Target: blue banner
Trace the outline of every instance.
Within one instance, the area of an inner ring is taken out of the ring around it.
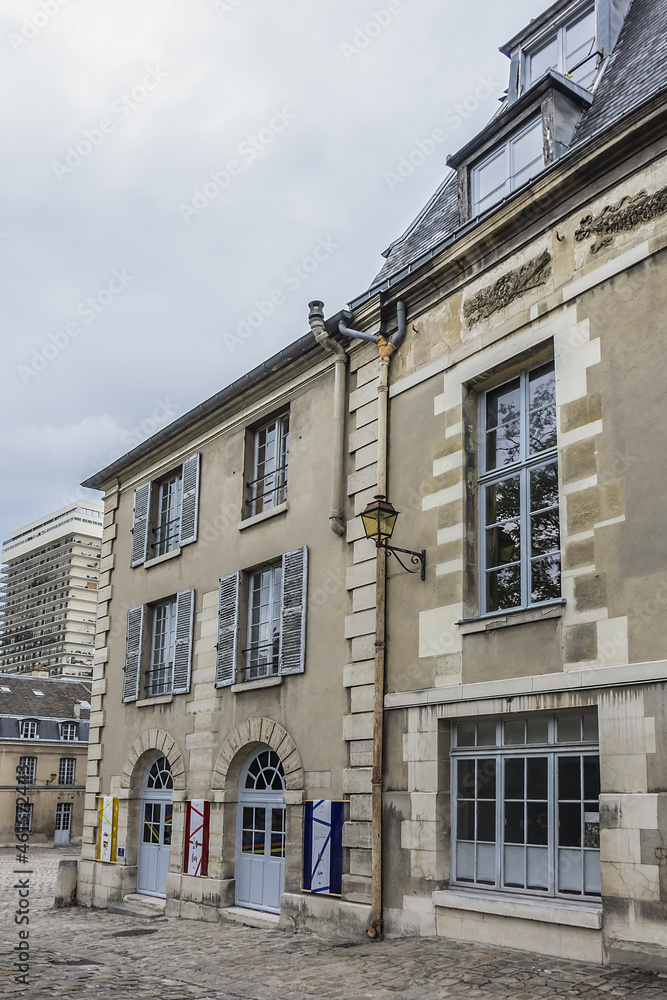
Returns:
[[[343,857],[342,836],[344,812],[344,803],[339,801],[319,800],[306,802],[304,824],[304,857],[303,890],[325,895],[340,895],[342,890],[342,863]]]

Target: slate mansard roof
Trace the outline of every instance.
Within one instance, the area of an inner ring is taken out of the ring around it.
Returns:
[[[667,0],[633,0],[617,42],[594,92],[592,103],[582,116],[566,156],[575,155],[586,144],[641,105],[667,89]],[[386,262],[371,285],[369,292],[396,277],[400,272],[413,266],[422,258],[432,253],[443,243],[454,238],[459,227],[457,174],[453,170],[438,189],[430,201],[402,236],[392,244],[386,254]]]
[[[20,736],[19,724],[22,719],[35,719],[40,721],[38,740],[26,741],[26,745],[47,741],[60,741],[59,722],[76,722],[79,726],[77,743],[87,742],[89,726],[91,686],[82,681],[74,680],[0,674],[0,740],[18,740]],[[78,704],[78,715],[75,709]]]

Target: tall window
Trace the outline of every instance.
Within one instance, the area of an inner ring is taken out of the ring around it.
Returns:
[[[37,720],[22,720],[20,723],[20,735],[21,739],[36,739],[38,736],[39,728],[39,724]]]
[[[158,492],[156,523],[154,531],[155,538],[154,545],[154,553],[156,557],[165,554],[178,548],[180,539],[182,492],[182,473],[180,469],[177,473],[159,483]]]
[[[177,604],[176,598],[154,606],[153,613],[153,626],[150,667],[148,673],[147,692],[149,697],[170,693],[172,688],[176,633]]]
[[[550,363],[527,370],[501,386],[485,393],[481,401],[481,427],[479,493],[481,521],[480,543],[481,583],[480,612],[487,613],[537,604],[560,598],[560,549],[555,387],[554,364]]]
[[[508,891],[555,896],[600,897],[600,870],[599,799],[600,786],[597,717],[595,712],[588,712],[459,723],[454,728],[452,789],[455,797],[453,812],[453,880],[458,883]]]
[[[74,785],[75,777],[76,758],[61,758],[59,764],[59,784],[64,785]]]
[[[251,516],[283,504],[287,498],[287,483],[289,440],[289,414],[286,413],[272,420],[255,431],[254,438],[254,455],[252,480],[248,485],[250,489],[250,498],[248,502]]]
[[[15,832],[30,832],[32,829],[32,824],[34,805],[33,803],[27,803],[20,801],[16,803],[15,818]]]
[[[560,26],[554,34],[527,53],[525,59],[527,86],[531,86],[550,69],[569,76],[577,83],[586,88],[593,82],[597,69],[595,11],[593,6],[576,18]]]
[[[36,769],[37,757],[20,756],[19,761],[19,767],[17,777],[19,784],[34,784],[36,779]]]
[[[248,631],[247,641],[248,647],[245,651],[244,680],[250,680],[278,673],[281,625],[282,617],[282,562],[253,573],[249,580]]]
[[[78,727],[77,723],[71,722],[61,723],[61,741],[76,741],[78,738]]]
[[[472,211],[473,216],[481,214],[532,178],[544,168],[544,158],[542,128],[542,121],[541,117],[532,122],[517,134],[497,148],[471,170]]]

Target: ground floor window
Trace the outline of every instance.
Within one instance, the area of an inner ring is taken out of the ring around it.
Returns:
[[[15,824],[15,832],[31,832],[33,815],[34,804],[20,801],[16,803]]]
[[[453,882],[484,888],[556,896],[600,897],[599,793],[600,789],[597,717],[594,711],[456,723],[453,732],[452,765],[453,811]]]

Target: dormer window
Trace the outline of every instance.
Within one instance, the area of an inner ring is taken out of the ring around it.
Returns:
[[[481,214],[528,181],[544,168],[542,121],[541,117],[532,121],[514,136],[495,149],[479,163],[473,166],[471,171],[472,189],[472,216]]]
[[[60,724],[61,741],[76,741],[78,738],[78,727],[76,722],[64,722]]]
[[[25,719],[20,722],[20,738],[23,739],[30,740],[37,739],[39,726],[38,721]]]
[[[585,88],[591,87],[597,68],[595,9],[592,5],[575,17],[564,23],[544,39],[527,49],[524,59],[524,78],[526,87],[530,87],[551,68],[562,75],[567,75],[576,83]]]

